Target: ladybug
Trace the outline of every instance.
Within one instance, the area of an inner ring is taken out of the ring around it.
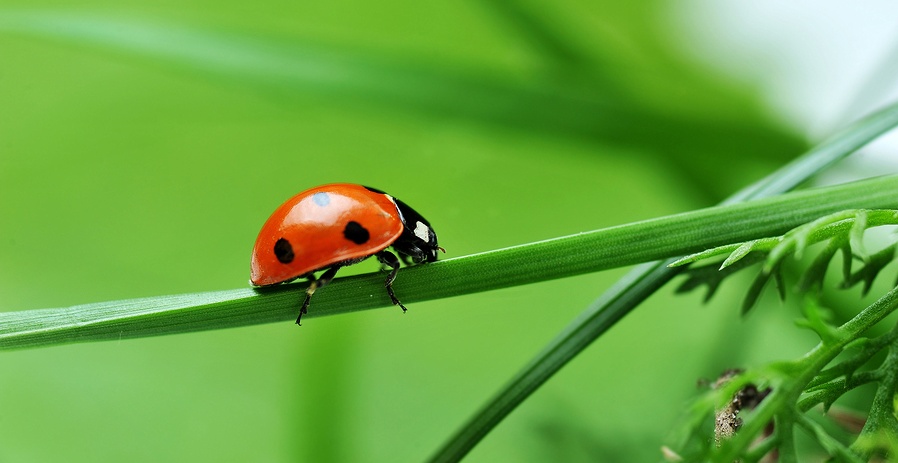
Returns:
[[[437,261],[437,250],[445,252],[438,244],[436,234],[428,221],[408,205],[380,190],[356,184],[336,183],[317,187],[301,192],[278,207],[264,224],[254,246],[251,265],[251,283],[256,286],[271,286],[306,277],[310,282],[296,324],[306,312],[313,294],[332,280],[340,268],[360,262],[372,256],[391,270],[385,281],[386,290],[393,304],[407,310],[395,295],[392,286],[400,267],[400,259],[386,248],[392,247],[407,264]],[[323,274],[316,279],[315,273],[323,270]]]

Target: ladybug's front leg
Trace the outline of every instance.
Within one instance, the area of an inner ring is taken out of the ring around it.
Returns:
[[[340,267],[341,266],[335,266],[330,268],[316,280],[314,274],[310,274],[308,277],[310,284],[306,292],[306,297],[301,307],[299,315],[296,320],[296,325],[301,325],[300,321],[303,314],[307,314],[307,309],[310,303],[311,298],[315,291],[327,285],[335,276]]]
[[[406,308],[398,299],[395,295],[392,286],[392,284],[398,273],[400,266],[400,261],[395,255],[388,251],[384,250],[376,254],[377,259],[383,264],[392,268],[385,282],[385,286],[390,297],[394,305],[400,306],[404,312],[406,312]]]

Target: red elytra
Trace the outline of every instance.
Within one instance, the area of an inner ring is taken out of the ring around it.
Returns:
[[[418,213],[402,202],[379,190],[355,184],[339,183],[316,187],[302,192],[291,198],[275,210],[263,226],[253,249],[251,268],[251,283],[257,286],[270,286],[304,277],[311,281],[296,324],[306,311],[313,293],[331,281],[339,268],[359,262],[371,256],[376,256],[381,263],[393,268],[384,284],[392,302],[406,310],[393,293],[392,285],[399,268],[399,259],[385,248],[392,246],[404,260],[416,263],[435,261],[439,250],[436,235],[429,223]],[[313,273],[326,270],[317,281]]]

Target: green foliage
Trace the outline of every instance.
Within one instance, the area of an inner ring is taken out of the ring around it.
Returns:
[[[812,330],[821,340],[816,347],[797,360],[755,367],[740,375],[739,380],[697,402],[675,445],[679,455],[690,460],[733,461],[756,461],[774,448],[779,452],[779,461],[799,461],[793,435],[796,428],[801,428],[830,456],[840,461],[867,461],[873,456],[890,459],[898,455],[895,438],[898,428],[894,405],[898,367],[898,325],[885,334],[870,338],[865,337],[870,329],[898,309],[898,286],[840,326],[833,318],[833,314],[814,297],[824,285],[824,272],[837,250],[846,255],[841,287],[849,287],[861,281],[865,282],[864,294],[868,291],[873,279],[895,256],[895,243],[890,243],[878,252],[868,253],[863,242],[863,232],[870,228],[898,224],[898,210],[885,210],[849,210],[825,216],[795,228],[783,235],[718,247],[679,259],[672,265],[681,266],[723,255],[727,256],[722,264],[712,264],[724,270],[753,255],[750,260],[761,263],[759,275],[751,287],[743,305],[743,313],[756,304],[762,284],[773,277],[781,288],[785,288],[783,270],[786,258],[801,258],[814,243],[826,242],[822,250],[804,272],[799,288],[814,291],[803,299],[804,317],[796,322],[797,326]],[[819,404],[826,412],[843,395],[870,382],[878,385],[864,426],[851,444],[840,440],[806,414]],[[744,422],[734,436],[715,448],[707,445],[707,434],[702,432],[704,424],[713,419],[713,414],[741,388],[753,383],[768,385],[772,391],[755,410],[744,414]],[[692,290],[704,281],[712,288],[719,286],[721,278],[730,276],[733,272],[722,272],[717,278],[707,271],[708,265],[687,270],[689,277],[684,287]],[[885,349],[888,353],[878,366],[870,366],[875,356]],[[764,429],[774,422],[774,431],[767,437]],[[853,270],[852,263],[859,260],[862,268]],[[755,447],[761,440],[767,445]]]
[[[827,212],[854,205],[883,206],[893,204],[898,192],[898,177],[884,177],[850,184],[805,191],[762,200],[701,210],[473,255],[405,269],[394,287],[405,301],[414,302],[498,289],[583,274],[681,254],[717,243],[774,232]],[[295,319],[298,301],[304,296],[305,282],[271,289],[247,289],[108,302],[64,308],[0,313],[0,349],[51,345],[78,341],[113,340],[250,325]],[[383,289],[383,275],[369,274],[335,279],[326,290],[317,293],[307,318],[392,306]],[[895,218],[886,211],[870,211],[867,225],[874,226]],[[797,238],[778,244],[790,246]],[[763,213],[765,221],[752,221]],[[733,223],[745,224],[734,229]],[[474,280],[468,275],[480,275]]]
[[[433,461],[454,461],[460,459],[508,414],[568,362],[618,322],[623,317],[677,274],[676,261],[670,260],[641,264],[608,290],[557,336],[434,454]],[[884,130],[898,123],[898,105],[894,105],[866,118],[750,187],[733,195],[723,204],[730,204],[749,199],[778,194],[793,188],[818,171],[843,158]],[[734,217],[725,224],[729,230],[739,230],[746,224]],[[768,210],[763,213],[763,221],[752,215],[750,222],[762,222],[771,219]],[[693,230],[704,233],[707,229],[695,221],[690,224]],[[709,292],[709,298],[719,283],[719,276]],[[737,251],[745,246],[736,245]],[[814,203],[821,198],[814,196]],[[737,209],[743,206],[728,206]],[[729,249],[732,245],[723,247]]]
[[[891,210],[848,210],[825,216],[797,228],[782,236],[765,238],[716,247],[678,259],[671,266],[680,266],[726,254],[726,259],[716,267],[723,272],[738,262],[744,264],[733,270],[740,270],[760,259],[764,261],[761,271],[754,281],[743,304],[742,312],[745,313],[755,305],[765,285],[771,278],[775,280],[781,297],[785,297],[785,287],[782,280],[782,266],[786,258],[793,256],[800,258],[808,246],[826,240],[828,245],[818,255],[802,278],[800,286],[803,290],[822,287],[826,270],[837,251],[841,251],[843,256],[843,287],[848,288],[864,281],[863,294],[867,293],[879,272],[894,259],[896,245],[891,244],[871,255],[865,252],[862,240],[863,232],[869,228],[887,225],[898,225],[898,212]],[[683,283],[680,290],[690,290],[701,284],[709,286],[709,298],[725,277],[731,275],[733,271],[720,273],[706,271],[715,265],[708,265],[689,270],[693,278]],[[852,271],[851,265],[853,257],[864,263],[858,271]]]
[[[668,2],[289,2],[148,2],[7,0],[0,9],[0,102],[0,329],[5,350],[0,357],[0,461],[422,461],[456,430],[471,437],[461,445],[469,461],[646,461],[658,457],[657,445],[699,377],[735,361],[749,365],[806,349],[804,338],[774,313],[757,309],[748,322],[657,289],[680,270],[647,263],[614,286],[618,271],[592,272],[775,234],[842,209],[894,208],[892,188],[860,192],[846,185],[844,202],[791,196],[749,217],[750,207],[702,209],[785,164],[786,168],[732,197],[730,203],[788,191],[893,127],[898,113],[894,105],[836,136],[789,164],[809,143],[799,124],[772,116],[759,91],[698,62]],[[452,260],[401,271],[396,290],[412,306],[405,317],[389,305],[372,263],[348,268],[338,283],[317,295],[308,327],[293,327],[300,284],[261,294],[246,287],[249,252],[259,225],[280,201],[301,190],[330,180],[372,184],[411,203],[434,223]],[[820,378],[820,400],[881,379],[847,364]],[[460,424],[505,381],[520,389],[486,405],[501,412],[479,426]],[[870,332],[868,340],[848,344],[858,362],[883,356],[888,340]],[[739,343],[760,334],[779,337],[775,352],[763,345],[747,351]],[[853,272],[860,284],[873,280],[876,259],[888,260],[885,250],[871,254],[868,273]],[[871,431],[854,446],[882,447],[890,436]],[[713,302],[728,307],[733,296],[723,287]],[[816,431],[816,423],[799,417],[796,425]],[[752,253],[724,271],[749,263]]]

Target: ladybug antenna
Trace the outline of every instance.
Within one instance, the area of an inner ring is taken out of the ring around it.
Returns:
[[[446,253],[446,251],[443,247],[439,246],[437,246],[437,250],[438,248],[442,253]]]

